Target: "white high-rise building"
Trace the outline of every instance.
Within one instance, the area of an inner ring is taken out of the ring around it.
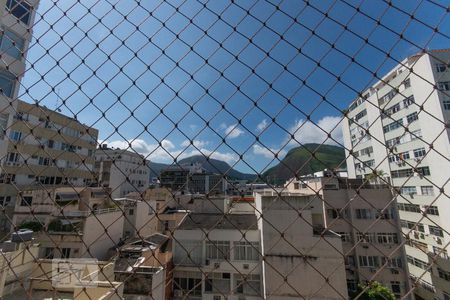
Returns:
[[[96,180],[99,186],[108,187],[111,189],[111,197],[116,198],[123,197],[130,193],[137,192],[142,193],[149,187],[150,169],[150,161],[145,158],[144,156],[132,151],[108,148],[106,144],[103,144],[95,153],[95,164]]]
[[[350,178],[362,178],[374,172],[380,175],[379,182],[388,182],[394,186],[398,195],[397,199],[402,229],[407,238],[406,252],[409,265],[410,277],[422,287],[415,290],[416,296],[426,299],[450,299],[450,279],[431,272],[430,262],[438,261],[440,270],[449,271],[450,265],[445,247],[450,241],[450,218],[445,218],[445,213],[450,211],[450,185],[449,181],[450,159],[450,133],[449,129],[450,111],[450,49],[445,50],[433,50],[417,54],[404,60],[373,86],[366,90],[351,104],[347,113],[348,121],[344,123],[344,136],[347,158],[348,174]],[[447,291],[437,287],[441,284],[436,285],[433,278],[447,281]]]

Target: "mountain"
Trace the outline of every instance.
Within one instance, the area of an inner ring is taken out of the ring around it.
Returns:
[[[335,168],[346,168],[344,148],[338,146],[315,144],[312,143],[291,149],[279,164],[269,169],[262,174],[265,181],[275,184],[282,184],[287,180],[295,176],[295,172],[298,172],[298,175],[305,175],[320,171],[326,168],[330,169]],[[312,156],[314,152],[314,157]]]
[[[168,164],[152,162],[151,160],[150,165],[150,179],[154,178],[155,177],[159,177],[161,171],[169,166]]]
[[[273,184],[282,184],[287,180],[295,176],[295,172],[298,171],[298,175],[304,175],[313,173],[328,168],[345,168],[345,150],[341,147],[330,145],[313,144],[311,143],[290,150],[280,163],[264,172],[262,176],[265,182]],[[188,165],[196,163],[200,163],[207,172],[225,174],[225,173],[232,179],[238,179],[242,180],[255,181],[258,175],[253,174],[248,174],[240,172],[234,169],[226,162],[210,158],[208,161],[205,156],[199,155],[195,155],[178,161],[178,165]],[[159,177],[161,170],[169,166],[168,164],[151,162],[150,167],[151,171],[150,178]],[[315,158],[311,156],[315,152]]]
[[[225,174],[232,179],[254,181],[258,177],[254,174],[248,174],[240,172],[234,169],[226,162],[215,159],[210,158],[208,161],[206,157],[200,155],[193,155],[195,156],[188,157],[178,161],[178,165],[188,165],[196,163],[200,163],[204,169],[208,172],[213,173]],[[161,171],[169,166],[169,164],[150,162],[150,178],[159,177]]]
[[[199,155],[195,155],[190,157],[185,158],[179,161],[179,165],[188,165],[198,163],[200,163],[204,169],[205,169],[209,172],[214,173],[225,174],[232,179],[247,180],[251,181],[255,180],[257,176],[254,174],[250,174],[242,173],[234,169],[227,163],[223,161],[215,159],[210,158],[208,161],[205,156]]]

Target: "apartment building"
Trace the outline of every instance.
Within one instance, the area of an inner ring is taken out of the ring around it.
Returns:
[[[369,281],[377,281],[390,289],[399,298],[404,297],[410,289],[405,251],[402,243],[404,239],[400,228],[396,199],[387,185],[377,184],[370,184],[362,179],[350,179],[333,175],[332,172],[322,172],[323,177],[307,177],[287,181],[286,187],[287,191],[305,194],[315,195],[314,205],[322,203],[325,214],[323,227],[333,231],[341,236],[345,258],[347,286],[350,293],[356,291],[358,284],[363,284]]]
[[[97,177],[96,179],[98,186],[109,187],[111,190],[111,197],[116,198],[123,197],[128,194],[134,192],[143,192],[149,187],[150,171],[150,162],[144,156],[132,151],[108,148],[106,144],[103,144],[95,153],[95,172]]]
[[[114,261],[115,265],[114,271],[116,281],[124,283],[124,293],[125,298],[135,299],[137,298],[141,300],[148,299],[162,300],[167,299],[166,296],[171,294],[172,263],[171,240],[167,236],[156,233],[146,237],[132,239],[118,249],[118,253]]]
[[[205,171],[199,164],[192,164],[194,165],[171,166],[161,171],[160,178],[160,186],[163,187],[170,188],[172,191],[187,192],[194,194],[207,194],[211,195],[224,194],[227,190],[227,181],[222,174],[216,174]]]
[[[310,196],[285,194],[282,200],[271,192],[257,192],[254,198],[248,197],[247,201],[253,201],[253,207],[247,206],[238,207],[228,202],[228,213],[215,213],[193,212],[187,215],[174,233],[173,242],[173,260],[174,264],[173,293],[175,299],[187,296],[194,299],[259,299],[274,298],[293,299],[314,297],[328,299],[340,299],[347,296],[344,265],[341,240],[337,234],[329,233],[324,236],[316,235],[310,223],[314,219],[309,206]],[[302,209],[302,219],[298,219],[298,212],[294,209]],[[322,216],[320,207],[314,218]],[[327,284],[322,275],[329,279]]]
[[[226,296],[230,299],[240,296],[249,299],[262,299],[262,287],[260,238],[256,215],[232,214],[227,215],[200,213],[190,213],[174,232],[173,255],[174,269],[173,274],[173,299],[181,299],[187,296],[191,299],[216,299]],[[245,232],[245,239],[240,231]]]
[[[7,115],[6,132],[0,139],[0,150],[3,154],[0,158],[0,205],[6,208],[6,214],[0,218],[0,230],[8,233],[11,223],[7,220],[12,218],[11,214],[16,202],[18,190],[23,190],[32,186],[38,188],[46,188],[51,189],[56,186],[79,186],[88,185],[92,182],[94,166],[94,152],[98,133],[96,129],[84,125],[74,119],[43,107],[17,100],[15,111],[10,114],[2,113]]]
[[[107,192],[102,188],[80,187],[62,187],[51,189],[38,189],[24,190],[17,196],[20,201],[16,202],[12,221],[15,226],[34,230],[36,239],[40,244],[39,258],[89,258],[106,259],[109,255],[109,249],[118,244],[123,237],[124,220],[123,215],[123,209],[111,203]]]
[[[14,294],[19,291],[23,290],[22,284],[27,284],[27,279],[32,273],[32,271],[35,266],[35,258],[37,257],[39,249],[39,244],[34,241],[29,234],[25,235],[19,237],[19,233],[14,233],[13,238],[0,244],[0,299],[14,299]]]
[[[323,210],[320,204],[312,204],[314,197],[296,192],[277,191],[270,190],[255,193],[255,214],[258,220],[258,226],[260,237],[261,252],[264,256],[262,263],[263,299],[342,299],[347,297],[347,291],[342,243],[338,234],[328,230],[315,230],[324,220]]]
[[[403,232],[409,240],[406,249],[411,277],[422,287],[415,290],[416,296],[426,299],[432,299],[437,296],[443,299],[442,291],[436,290],[433,281],[434,275],[428,264],[429,257],[446,256],[445,245],[449,244],[450,219],[441,216],[450,209],[450,184],[448,180],[448,171],[450,167],[450,132],[448,126],[450,115],[450,70],[448,66],[450,55],[450,49],[430,50],[407,58],[394,68],[378,82],[364,92],[350,106],[347,113],[348,121],[343,123],[349,178],[364,178],[375,170],[379,174],[383,174],[378,180],[392,184],[396,188],[398,205]]]

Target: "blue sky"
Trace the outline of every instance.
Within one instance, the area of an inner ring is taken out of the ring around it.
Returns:
[[[211,1],[187,0],[145,1],[123,0],[66,0],[62,1],[41,1],[34,28],[34,38],[28,54],[28,69],[22,82],[20,98],[32,102],[36,101],[53,109],[58,108],[64,113],[100,130],[99,139],[116,147],[127,148],[131,144],[134,151],[147,155],[153,161],[169,163],[174,159],[200,153],[224,160],[245,172],[260,172],[275,163],[273,153],[282,156],[298,143],[317,142],[335,143],[342,140],[339,124],[341,117],[340,109],[345,109],[358,93],[374,81],[374,71],[380,76],[406,57],[424,48],[449,48],[450,20],[444,8],[450,1],[392,1],[392,7],[382,0],[360,1],[310,1],[309,6],[298,0],[242,1],[218,0]],[[334,140],[328,139],[315,124],[332,133]],[[290,139],[290,133],[295,133],[296,142]],[[431,29],[438,26],[438,34]],[[309,115],[312,122],[305,121]],[[413,12],[415,19],[409,17]]]

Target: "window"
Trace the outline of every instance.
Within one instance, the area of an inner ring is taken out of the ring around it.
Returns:
[[[444,100],[443,102],[443,106],[445,110],[450,110],[450,100]]]
[[[403,120],[401,119],[396,121],[395,121],[389,124],[384,126],[383,129],[384,133],[386,133],[396,129],[402,127],[403,123]]]
[[[206,259],[218,260],[222,260],[229,259],[230,253],[230,242],[228,241],[207,241],[206,244]]]
[[[16,78],[13,74],[6,71],[0,71],[0,92],[6,96],[11,98],[13,95],[15,86]]]
[[[48,166],[51,165],[51,162],[50,158],[46,157],[39,157],[38,162],[39,166],[40,165]]]
[[[374,243],[376,242],[375,233],[366,233],[358,232],[357,235],[357,239],[358,243],[360,241],[367,243]]]
[[[363,110],[357,114],[356,115],[354,118],[355,122],[356,122],[362,118],[367,115],[367,112],[365,108],[364,110]]]
[[[415,230],[419,231],[423,233],[425,232],[423,224],[409,221],[401,220],[400,223],[401,227]]]
[[[450,91],[450,82],[439,82],[438,85],[438,89],[442,91]]]
[[[8,114],[0,113],[0,139],[3,139],[5,136],[5,134],[7,126],[9,116]]]
[[[342,242],[352,242],[353,239],[352,238],[351,234],[348,232],[335,232],[339,235],[340,235]]]
[[[209,273],[205,279],[205,292],[215,293],[228,294],[230,290],[230,273]]]
[[[407,118],[407,123],[409,124],[417,120],[418,120],[418,116],[417,112],[415,112],[413,113],[408,115]]]
[[[411,85],[411,83],[410,78],[407,78],[404,82],[404,86],[405,88],[409,88]]]
[[[341,218],[339,219],[348,218],[349,216],[348,209],[344,208],[345,209],[335,208],[337,209],[329,208],[331,209],[327,209],[327,212],[328,218],[333,219],[334,219]],[[335,187],[334,185],[333,187]]]
[[[259,243],[257,242],[247,242],[243,241],[245,242],[234,242],[234,259],[237,260],[258,261],[259,259]]]
[[[425,213],[431,215],[439,215],[439,212],[437,206],[424,206]]]
[[[394,258],[390,258],[382,257],[382,263],[383,265],[386,264],[386,267],[391,268],[402,268],[403,265],[402,260],[400,257]]]
[[[436,71],[439,72],[445,72],[447,68],[446,64],[441,63],[437,63],[436,66]]]
[[[45,248],[44,249],[44,258],[49,259],[53,259],[54,257],[54,250],[56,249],[47,247]]]
[[[401,187],[400,192],[400,194],[405,195],[416,195],[417,193],[416,187],[414,186],[403,186],[405,187]]]
[[[133,209],[129,209],[129,215],[134,215],[134,210]]]
[[[374,268],[379,267],[379,257],[375,256],[359,256],[359,263],[361,267],[369,267]]]
[[[356,214],[356,218],[359,219],[372,219],[373,217],[373,215],[370,209],[357,209],[355,210]]]
[[[235,283],[236,289],[235,287],[237,295],[238,294],[251,295],[260,295],[260,276],[257,274],[250,274],[246,275],[238,274],[234,274]]]
[[[434,236],[442,237],[444,236],[443,231],[442,229],[436,226],[429,225],[429,231],[431,235],[436,235]]]
[[[23,57],[22,56],[24,49],[24,39],[21,38],[14,33],[6,29],[3,29],[3,31],[0,35],[0,50],[6,53],[12,57],[19,60]]]
[[[407,259],[408,263],[409,263],[418,267],[422,269],[427,270],[428,267],[428,263],[426,262],[411,256],[407,255]]]
[[[14,141],[20,141],[22,137],[22,132],[16,131],[11,131],[10,135],[10,139]]]
[[[450,272],[445,271],[440,268],[438,268],[438,273],[439,277],[447,281],[450,281]]]
[[[353,292],[357,290],[358,284],[356,280],[352,279],[347,279],[347,285],[348,291],[349,291]]]
[[[71,248],[62,248],[61,251],[61,258],[70,258]]]
[[[421,213],[420,206],[415,204],[403,203],[398,203],[397,205],[399,210],[411,212]]]
[[[377,233],[377,242],[381,244],[397,244],[399,240],[398,239],[397,233]]]
[[[32,202],[32,196],[22,196],[21,199],[21,201],[20,205],[23,206],[31,206]]]
[[[434,195],[434,191],[433,186],[421,186],[421,194],[424,195],[432,196]]]
[[[11,202],[11,196],[0,196],[0,206],[4,207],[8,206]]]
[[[403,106],[406,108],[415,103],[415,100],[413,96],[409,96],[409,97],[403,100]]]
[[[420,158],[425,156],[426,154],[426,152],[424,148],[420,148],[418,149],[414,149],[413,151],[415,159],[416,158]]]
[[[399,297],[401,294],[401,283],[398,281],[391,281],[390,283],[392,292],[397,296],[395,297]]]
[[[419,167],[421,168],[417,168],[417,173],[422,176],[429,176],[431,174],[429,168],[430,167]]]
[[[11,152],[7,154],[7,162],[12,162],[14,163],[19,161],[19,153],[18,153]]]
[[[7,0],[6,6],[7,10],[19,20],[24,23],[24,24],[29,25],[31,16],[32,7],[28,3],[23,0]]]
[[[193,296],[202,296],[202,284],[201,273],[197,272],[177,272],[174,277],[174,290],[178,290],[181,291],[182,295]]]

